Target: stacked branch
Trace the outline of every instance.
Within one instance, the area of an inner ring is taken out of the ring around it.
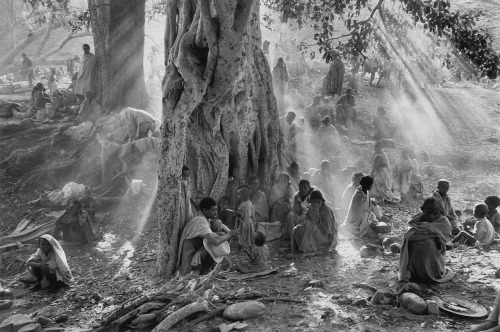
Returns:
[[[103,316],[100,331],[116,331],[125,326],[134,329],[141,329],[156,326],[153,330],[154,332],[167,331],[179,322],[199,312],[208,312],[209,317],[222,313],[221,308],[216,307],[209,302],[212,285],[220,269],[219,263],[212,272],[205,276],[195,276],[191,274],[183,277],[176,277],[170,281],[159,290],[151,293],[138,296],[127,301],[113,311]],[[197,322],[202,321],[198,319]]]

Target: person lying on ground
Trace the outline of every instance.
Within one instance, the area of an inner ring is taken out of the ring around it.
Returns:
[[[97,203],[95,199],[92,195],[92,191],[90,187],[85,185],[84,194],[80,201],[83,211],[87,212],[92,219],[93,220],[95,216],[95,214],[97,210]]]
[[[487,319],[485,323],[472,327],[468,332],[477,332],[481,331],[492,332],[500,332],[500,292],[497,292],[491,312]]]
[[[269,249],[266,243],[266,236],[262,232],[256,231],[253,236],[255,242],[255,246],[250,249],[245,249],[245,253],[249,256],[249,262],[238,263],[236,266],[236,270],[245,273],[252,273],[261,272],[269,269],[270,267],[268,262],[269,258]]]
[[[93,228],[93,220],[87,212],[82,210],[82,203],[78,200],[74,200],[62,216],[58,218],[55,222],[54,228],[52,232],[52,236],[57,239],[62,235],[62,239],[67,242],[86,243],[93,245],[92,239],[95,236]]]
[[[41,236],[38,241],[38,248],[35,254],[30,256],[26,263],[29,272],[37,279],[37,283],[31,290],[35,291],[48,288],[52,291],[58,291],[61,287],[70,285],[75,282],[67,262],[65,253],[58,241],[51,236],[47,234]]]
[[[310,196],[314,189],[308,180],[302,179],[299,183],[299,190],[295,194],[293,200],[293,204],[292,209],[287,216],[286,223],[284,227],[283,240],[288,241],[291,239],[293,228],[302,221],[301,219],[305,218],[310,202]]]
[[[325,203],[323,196],[319,190],[313,190],[310,195],[310,205],[303,221],[293,228],[292,235],[292,243],[291,245],[292,251],[297,250],[303,253],[327,253],[331,247],[335,248],[338,242],[338,225],[333,212]]]
[[[456,235],[460,232],[459,225],[457,225],[457,217],[454,209],[452,205],[450,197],[447,194],[450,188],[450,184],[448,180],[442,179],[438,181],[437,189],[434,190],[432,195],[436,200],[442,204],[443,208],[444,214],[452,225],[452,235]]]
[[[497,209],[500,205],[500,197],[496,196],[487,196],[484,202],[488,207],[488,219],[492,224],[495,230],[495,232],[500,233],[500,215],[497,210]]]
[[[454,244],[463,243],[469,246],[474,246],[478,247],[490,245],[494,242],[495,238],[495,231],[493,226],[490,222],[486,217],[488,213],[488,206],[483,203],[479,203],[474,206],[474,227],[471,231],[464,230],[459,233],[451,242]]]
[[[399,266],[399,280],[405,282],[440,283],[449,281],[454,277],[455,273],[445,267],[445,261],[446,243],[451,235],[451,224],[443,214],[442,204],[434,197],[430,197],[425,199],[421,207],[422,212],[417,214],[410,219],[409,224],[410,228],[406,232],[403,239],[401,250]]]
[[[204,197],[199,204],[201,214],[196,215],[187,222],[182,232],[179,243],[177,267],[182,276],[194,271],[200,274],[206,274],[213,268],[214,260],[204,246],[204,239],[207,239],[207,245],[214,246],[218,246],[227,241],[233,238],[238,238],[239,230],[232,230],[223,235],[220,235],[212,231],[209,219],[215,219],[217,215],[217,203],[212,197]]]
[[[357,189],[352,197],[346,218],[342,226],[342,230],[346,233],[346,236],[354,238],[362,238],[372,240],[379,240],[379,233],[375,230],[375,226],[381,221],[387,220],[387,216],[385,216],[381,208],[372,201],[371,198],[370,191],[373,185],[373,178],[369,176],[363,176],[360,181],[360,185]]]

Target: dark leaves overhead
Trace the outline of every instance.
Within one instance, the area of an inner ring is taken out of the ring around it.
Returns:
[[[404,31],[410,27],[416,27],[433,34],[439,39],[445,38],[450,41],[460,54],[464,55],[486,75],[491,78],[496,78],[500,64],[500,59],[491,47],[491,35],[486,31],[476,28],[476,20],[482,13],[464,14],[451,10],[449,0],[296,0],[263,0],[264,5],[279,13],[282,22],[293,20],[297,22],[300,27],[309,22],[314,30],[314,39],[327,62],[335,51],[342,52],[345,56],[354,55],[363,55],[374,42],[380,45],[379,21],[383,20],[398,41],[405,42]],[[337,19],[343,21],[348,31],[347,35],[340,35],[335,31],[333,22]],[[404,15],[390,17],[388,7]]]

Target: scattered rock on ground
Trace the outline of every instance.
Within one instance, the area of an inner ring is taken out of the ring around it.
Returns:
[[[38,316],[37,321],[40,325],[44,327],[54,323],[55,322],[51,319],[44,316]]]
[[[370,302],[373,305],[384,305],[389,304],[393,301],[394,297],[394,296],[393,292],[387,289],[380,289],[382,290],[377,290],[377,291],[373,296]]]
[[[27,325],[32,323],[32,319],[27,315],[23,314],[16,314],[11,316],[10,316],[3,321],[0,325],[0,331],[9,331],[16,332],[23,327]]]
[[[40,332],[42,329],[40,324],[36,323],[32,323],[23,327],[16,332]]]
[[[401,252],[401,248],[399,244],[398,243],[394,243],[390,245],[390,249],[391,253],[396,254],[396,253],[400,253]]]
[[[246,302],[236,303],[227,307],[222,315],[226,318],[234,320],[240,320],[249,319],[261,316],[265,313],[266,309],[265,305],[263,303],[256,301],[248,301]]]
[[[412,293],[405,293],[400,296],[400,300],[401,306],[409,311],[414,314],[420,315],[424,313],[426,311],[427,307],[427,303],[421,298],[417,295]]]
[[[360,253],[361,258],[369,258],[379,256],[381,253],[380,249],[376,246],[367,244],[362,247],[361,246]]]
[[[7,301],[0,300],[0,311],[3,310],[10,309],[13,305],[13,301],[9,301],[5,300]]]
[[[439,316],[440,312],[439,311],[439,307],[436,301],[428,300],[426,301],[427,305],[427,310],[428,314],[433,315]]]

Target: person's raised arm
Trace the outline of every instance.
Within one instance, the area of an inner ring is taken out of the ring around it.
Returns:
[[[234,237],[238,237],[240,231],[236,230],[232,230],[227,233],[227,234],[223,235],[219,235],[215,233],[209,233],[202,236],[203,238],[207,240],[210,245],[215,246],[219,245],[228,240]]]

